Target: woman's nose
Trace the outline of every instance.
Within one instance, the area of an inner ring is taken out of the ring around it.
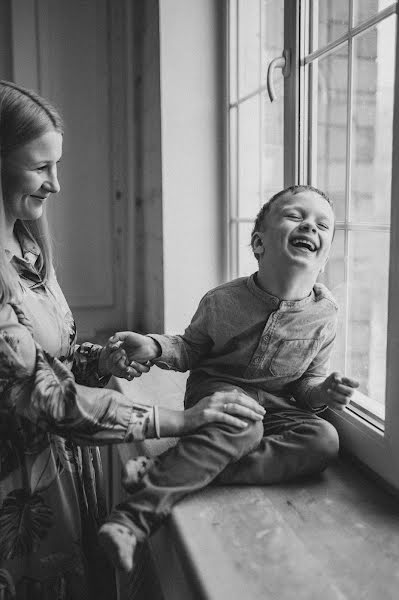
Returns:
[[[49,177],[43,184],[44,188],[51,193],[58,193],[60,190],[60,186],[56,170],[54,170]]]

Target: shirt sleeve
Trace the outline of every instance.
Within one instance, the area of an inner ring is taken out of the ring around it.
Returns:
[[[150,334],[150,336],[158,342],[161,348],[162,355],[153,362],[161,368],[184,372],[195,368],[203,357],[208,355],[214,344],[210,317],[213,313],[208,295],[206,295],[201,301],[192,319],[190,324],[186,329],[183,335],[168,335]]]
[[[85,342],[79,345],[76,345],[74,355],[74,362],[72,367],[72,371],[77,382],[84,385],[92,387],[104,387],[109,381],[111,377],[111,374],[100,376],[99,371],[99,359],[103,346],[87,342]]]
[[[135,403],[120,393],[110,389],[90,388],[77,383],[72,372],[58,359],[50,356],[35,342],[28,327],[20,322],[11,306],[7,305],[0,308],[0,420],[3,410],[9,418],[10,413],[21,419],[22,425],[24,419],[47,431],[71,438],[78,443],[90,445],[102,445],[112,443],[129,442],[155,436],[153,407]]]
[[[321,346],[317,354],[303,375],[297,380],[290,385],[290,389],[298,405],[308,410],[318,413],[323,411],[328,407],[325,405],[315,407],[311,404],[310,397],[313,389],[325,380],[329,373],[331,356],[336,336],[337,322],[337,314],[327,323],[325,329],[324,341]]]

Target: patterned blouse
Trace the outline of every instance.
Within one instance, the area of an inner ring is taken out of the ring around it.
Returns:
[[[97,366],[101,347],[87,343],[77,346],[74,320],[54,275],[45,286],[35,266],[40,250],[29,238],[20,236],[24,259],[8,256],[19,275],[23,296],[20,304],[0,306],[0,598],[24,600],[111,600],[116,597],[113,572],[103,556],[97,542],[97,530],[106,515],[101,463],[98,445],[127,442],[153,436],[152,408],[136,404],[118,392],[101,387],[108,381],[98,377]]]

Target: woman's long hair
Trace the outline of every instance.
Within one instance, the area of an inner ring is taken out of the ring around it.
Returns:
[[[0,152],[1,162],[11,152],[50,131],[63,132],[63,122],[58,112],[51,104],[34,92],[7,81],[0,81]],[[18,301],[20,294],[20,288],[16,273],[5,254],[4,241],[5,216],[4,197],[0,187],[0,305],[12,301]],[[51,269],[52,259],[51,243],[45,211],[39,219],[33,221],[19,220],[16,224],[40,247],[41,253],[37,266],[43,281],[48,280]]]

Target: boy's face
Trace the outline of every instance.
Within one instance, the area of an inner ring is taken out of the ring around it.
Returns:
[[[271,206],[270,211],[265,217],[262,231],[254,235],[253,242],[254,252],[259,256],[259,267],[263,263],[272,260],[283,267],[289,263],[315,273],[315,278],[327,262],[334,231],[334,215],[333,210],[329,203],[315,192],[307,190],[293,195],[288,193],[279,199]]]

